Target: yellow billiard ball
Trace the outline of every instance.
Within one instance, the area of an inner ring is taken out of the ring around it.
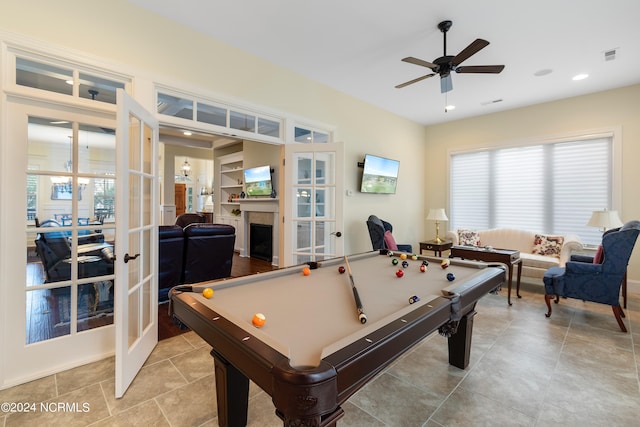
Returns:
[[[206,298],[209,299],[213,297],[214,291],[210,288],[206,288],[202,291],[202,295]]]
[[[400,257],[402,260],[406,260],[407,259],[407,255],[404,253],[403,252],[400,256]]]
[[[257,313],[253,316],[252,323],[255,327],[261,328],[260,327],[264,326],[264,325],[266,321],[266,317],[261,313]]]

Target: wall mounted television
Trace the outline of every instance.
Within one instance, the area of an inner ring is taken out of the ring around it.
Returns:
[[[258,167],[250,168],[244,170],[245,191],[248,196],[270,196],[272,192],[272,188],[271,171],[270,166],[262,166]]]
[[[363,171],[361,187],[360,191],[364,193],[389,194],[395,194],[396,190],[399,168],[399,161],[372,155],[366,153],[364,161],[364,171]]]

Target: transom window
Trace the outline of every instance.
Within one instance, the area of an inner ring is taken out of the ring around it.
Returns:
[[[450,161],[450,229],[518,228],[541,233],[577,234],[585,244],[599,244],[602,232],[586,225],[593,210],[612,209],[614,188],[613,135],[593,136],[566,141],[452,154]]]

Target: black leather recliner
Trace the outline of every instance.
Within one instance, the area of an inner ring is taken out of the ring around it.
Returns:
[[[235,227],[230,225],[206,223],[202,224],[192,224],[184,228],[185,243],[184,266],[184,284],[190,284],[227,277],[231,276],[231,271],[234,251],[235,237]]]
[[[190,284],[223,278],[230,277],[234,253],[235,235],[235,229],[232,225],[205,223],[193,223],[183,228],[177,225],[159,227],[159,303],[167,300],[169,291],[172,287],[182,284]]]
[[[199,213],[188,212],[179,215],[176,219],[175,224],[183,228],[193,223],[206,223],[206,217]]]
[[[384,237],[385,231],[393,232],[393,228],[390,223],[380,219],[375,215],[370,215],[366,222],[368,229],[373,248],[373,250],[388,249],[385,242]],[[398,250],[409,253],[413,253],[411,244],[397,244]]]
[[[160,301],[165,301],[169,290],[173,287],[183,283],[184,247],[185,245],[183,228],[177,225],[159,226],[159,254],[158,258],[159,262],[158,278],[159,288],[158,296]]]

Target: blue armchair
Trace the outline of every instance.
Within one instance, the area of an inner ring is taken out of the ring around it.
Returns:
[[[394,230],[391,224],[378,218],[376,215],[370,215],[366,222],[373,248],[373,250],[385,249],[389,249],[385,241],[385,232],[387,231],[390,233]],[[411,244],[397,244],[397,250],[409,253],[413,253]]]
[[[615,317],[621,330],[627,332],[626,328],[622,320],[625,315],[620,303],[620,288],[626,273],[627,265],[640,230],[640,221],[629,221],[620,228],[609,230],[603,235],[602,244],[603,259],[599,264],[597,259],[591,263],[568,261],[564,267],[554,267],[547,270],[543,279],[545,287],[545,300],[548,310],[545,317],[550,317],[552,311],[550,301],[555,298],[555,303],[558,303],[560,297],[574,298],[604,304],[611,305]]]

